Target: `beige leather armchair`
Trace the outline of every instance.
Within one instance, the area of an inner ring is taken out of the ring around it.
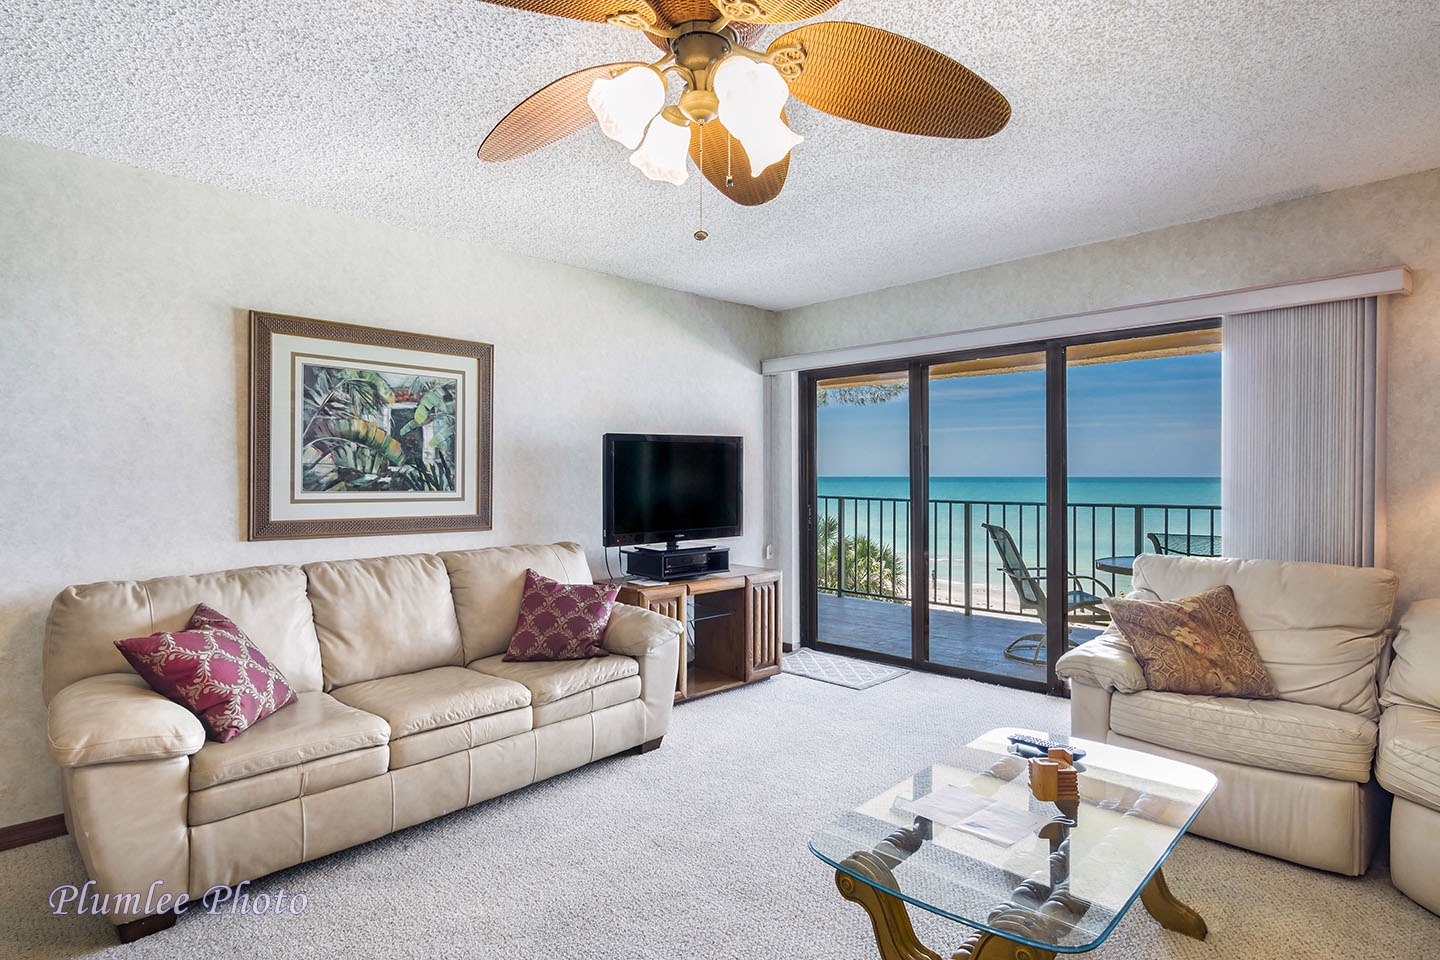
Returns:
[[[1148,690],[1138,662],[1115,626],[1057,660],[1057,673],[1071,684],[1072,733],[1188,762],[1209,770],[1219,778],[1220,786],[1191,828],[1192,832],[1294,862],[1347,875],[1364,874],[1383,829],[1389,799],[1371,777],[1380,712],[1377,685],[1379,666],[1385,659],[1398,580],[1391,571],[1320,564],[1178,556],[1137,556],[1131,597],[1170,600],[1228,583],[1281,699],[1257,700],[1186,695]]]
[[[1395,887],[1432,912],[1440,913],[1440,598],[1415,602],[1402,617],[1395,643],[1395,657],[1384,687],[1375,778],[1394,796],[1390,829],[1391,877]]]

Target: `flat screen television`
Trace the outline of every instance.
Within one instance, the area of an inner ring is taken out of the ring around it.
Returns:
[[[743,446],[741,437],[687,436],[632,434],[605,434],[604,439],[603,470],[603,544],[607,547],[665,542],[670,550],[677,548],[679,541],[742,536]]]

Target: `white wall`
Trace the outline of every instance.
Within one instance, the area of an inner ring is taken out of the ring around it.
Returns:
[[[42,627],[52,596],[70,583],[204,571],[246,565],[568,539],[583,542],[600,574],[600,440],[605,431],[741,434],[746,441],[746,537],[731,544],[736,562],[760,563],[768,540],[765,387],[757,368],[772,339],[772,315],[394,227],[202,185],[13,140],[0,139],[0,344],[7,410],[0,483],[0,826],[59,813],[56,773],[45,753],[40,681]],[[491,342],[495,347],[493,532],[253,543],[243,540],[247,381],[246,312],[249,308]]]
[[[1400,575],[1402,602],[1440,594],[1440,373],[1440,169],[1436,170],[857,296],[781,313],[777,356],[1024,321],[1403,264],[1413,267],[1413,295],[1392,298],[1388,433],[1388,565]],[[795,437],[784,435],[785,421],[772,418],[776,463],[794,449]],[[793,528],[794,509],[773,516],[778,531]],[[795,568],[785,570],[793,584]]]

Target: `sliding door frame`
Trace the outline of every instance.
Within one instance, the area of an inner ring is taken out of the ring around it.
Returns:
[[[1055,674],[1054,663],[1067,650],[1066,601],[1069,590],[1068,564],[1068,489],[1067,348],[1075,346],[1221,327],[1220,317],[1204,319],[993,346],[916,357],[806,370],[799,373],[800,479],[800,621],[802,646],[913,668],[1063,696],[1069,692]],[[1045,681],[1035,681],[932,662],[929,657],[929,617],[928,577],[909,575],[911,618],[911,658],[857,649],[818,641],[817,565],[818,441],[818,382],[832,378],[906,372],[908,379],[910,501],[908,562],[912,571],[926,571],[930,568],[929,493],[929,371],[932,366],[1012,355],[1045,353],[1046,573],[1047,668]]]

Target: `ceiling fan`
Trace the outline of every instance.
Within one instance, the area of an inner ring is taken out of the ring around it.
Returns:
[[[1010,117],[1010,104],[993,86],[956,61],[921,43],[878,28],[847,22],[823,22],[800,27],[777,37],[763,52],[749,47],[767,25],[810,19],[830,10],[839,0],[487,0],[501,6],[591,22],[613,24],[643,31],[664,54],[653,62],[631,61],[588,67],[551,82],[515,107],[491,130],[478,150],[479,159],[502,163],[563,139],[598,120],[604,133],[634,151],[630,162],[651,178],[681,184],[688,177],[687,153],[707,180],[731,201],[749,206],[765,203],[779,195],[788,173],[790,148],[803,139],[789,129],[783,107],[789,96],[833,116],[897,132],[938,137],[976,139],[999,133]],[[668,72],[684,83],[677,103],[666,105]]]

